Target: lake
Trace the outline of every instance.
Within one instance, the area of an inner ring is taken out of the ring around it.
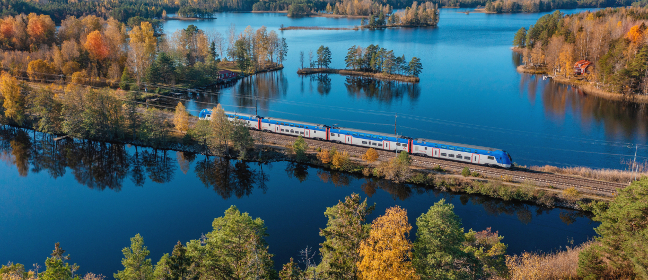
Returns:
[[[276,13],[220,13],[217,20],[189,21],[167,21],[163,28],[168,34],[192,24],[203,30],[214,30],[224,34],[232,23],[241,33],[248,25],[255,29],[264,26],[286,38],[289,48],[288,58],[282,71],[247,78],[217,93],[199,96],[199,101],[208,103],[189,102],[187,106],[195,115],[200,109],[213,107],[220,102],[226,110],[253,113],[257,104],[259,115],[394,133],[395,114],[398,121],[397,134],[498,148],[508,151],[517,164],[528,165],[585,166],[596,168],[626,168],[620,161],[631,159],[637,143],[639,159],[643,162],[648,154],[647,138],[648,120],[646,106],[609,101],[586,95],[569,87],[543,81],[542,77],[518,73],[515,69],[521,59],[511,51],[513,35],[521,27],[529,27],[543,14],[463,14],[461,9],[442,9],[438,28],[410,28],[354,31],[350,30],[320,31],[299,30],[277,31],[282,26],[352,27],[359,24],[359,19],[305,18],[292,19]],[[300,65],[299,52],[304,51],[307,65],[309,51],[315,52],[320,45],[328,46],[332,52],[332,68],[344,68],[344,57],[351,46],[377,44],[409,59],[413,56],[420,57],[424,67],[419,85],[390,83],[333,75],[299,77],[296,72]],[[587,9],[565,10],[570,14]]]
[[[130,245],[129,238],[138,233],[142,234],[155,264],[164,253],[170,253],[178,240],[184,243],[212,230],[211,223],[232,205],[264,220],[270,235],[267,239],[277,270],[292,257],[298,260],[299,252],[307,246],[317,250],[323,240],[318,231],[326,226],[325,210],[352,193],[358,193],[378,207],[369,220],[383,214],[386,208],[397,205],[407,209],[410,223],[442,198],[455,205],[455,212],[461,217],[465,229],[483,230],[489,227],[503,235],[509,253],[541,250],[547,252],[572,244],[581,244],[595,235],[593,228],[598,225],[580,212],[566,209],[549,209],[524,203],[510,202],[480,196],[448,193],[428,188],[395,184],[286,162],[264,164],[240,162],[170,151],[164,151],[87,141],[62,141],[56,144],[51,136],[0,126],[0,159],[3,163],[1,169],[0,200],[0,263],[15,262],[25,264],[29,269],[35,262],[42,266],[58,241],[71,257],[71,262],[81,265],[80,272],[102,273],[112,280],[112,274],[121,269],[122,248]]]
[[[80,267],[80,272],[102,273],[110,278],[121,267],[121,249],[130,245],[129,238],[138,233],[143,235],[154,263],[165,253],[170,253],[177,240],[186,242],[212,230],[210,223],[232,205],[265,221],[270,235],[267,239],[277,269],[307,246],[317,249],[323,240],[318,233],[326,225],[325,210],[354,192],[378,206],[370,220],[384,213],[385,208],[398,205],[406,209],[411,223],[441,198],[453,203],[466,229],[483,230],[489,227],[503,235],[509,253],[556,250],[570,244],[580,244],[593,236],[597,224],[577,211],[554,209],[475,196],[449,193],[413,186],[397,185],[285,162],[262,164],[223,160],[196,155],[85,141],[53,143],[50,136],[0,126],[0,158],[4,164],[0,170],[0,263],[19,262],[30,268],[33,263],[43,264],[58,241]],[[635,152],[629,145],[638,144],[641,159],[646,155],[646,107],[605,101],[515,70],[520,58],[509,50],[513,35],[519,27],[532,25],[542,14],[491,15],[458,13],[456,9],[443,9],[439,28],[395,29],[372,31],[286,31],[281,33],[289,43],[289,56],[282,71],[247,78],[213,95],[201,95],[198,102],[223,103],[226,109],[251,113],[257,104],[260,115],[390,132],[397,113],[399,134],[501,148],[510,152],[515,162],[528,165],[581,165],[593,167],[622,167],[620,160]],[[333,51],[333,67],[342,68],[345,51],[353,45],[377,44],[407,57],[420,56],[424,65],[420,84],[412,85],[348,78],[336,75],[303,77],[297,75],[300,51],[316,50],[323,43]],[[282,25],[352,26],[360,20],[317,18],[290,19],[280,14],[226,13],[217,15],[218,19],[193,22],[168,21],[164,28],[168,33],[193,23],[202,29],[214,28],[222,32],[233,22],[240,32],[248,25],[276,30]],[[187,107],[193,111],[212,106],[190,100]]]

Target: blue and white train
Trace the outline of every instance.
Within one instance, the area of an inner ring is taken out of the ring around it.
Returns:
[[[512,164],[511,156],[505,151],[498,149],[419,138],[414,139],[398,135],[347,128],[337,127],[291,120],[257,116],[248,114],[229,112],[225,112],[229,120],[239,119],[246,122],[251,129],[320,140],[392,151],[405,151],[411,154],[416,155],[490,166],[496,166],[506,168],[510,168]],[[199,119],[211,119],[212,110],[204,109],[199,112]]]

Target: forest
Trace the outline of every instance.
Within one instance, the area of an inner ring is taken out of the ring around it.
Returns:
[[[137,83],[134,87],[143,88],[143,82],[170,85],[180,84],[192,87],[212,84],[218,80],[219,64],[226,60],[236,64],[235,68],[246,73],[253,73],[259,70],[280,67],[287,54],[288,47],[284,39],[279,37],[275,31],[268,32],[265,26],[255,30],[249,27],[239,34],[235,32],[235,27],[231,26],[226,35],[210,30],[201,30],[192,25],[165,36],[160,36],[151,23],[144,21],[131,19],[132,26],[124,24],[112,18],[106,20],[92,15],[79,18],[71,16],[62,21],[58,31],[53,20],[49,16],[32,13],[28,15],[7,16],[0,19],[0,62],[2,69],[22,78],[28,78],[32,81],[69,82],[73,79],[83,84],[116,86],[122,80],[131,78]]]
[[[621,0],[619,1],[605,0],[521,0],[440,0],[438,3],[443,7],[483,7],[487,12],[496,13],[533,13],[550,11],[556,9],[592,8],[620,7],[634,5],[644,6],[648,3],[644,0],[637,1],[633,0]]]
[[[648,229],[645,222],[648,218],[645,201],[648,197],[648,178],[644,178],[619,191],[618,196],[608,204],[602,202],[589,205],[595,220],[601,223],[596,229],[598,236],[592,241],[580,246],[548,254],[534,254],[506,255],[507,245],[501,241],[505,238],[489,228],[481,231],[465,230],[460,219],[454,212],[454,206],[443,199],[437,202],[415,220],[416,230],[410,237],[413,228],[407,216],[407,210],[397,206],[386,209],[385,213],[371,221],[366,218],[375,210],[376,204],[372,205],[355,193],[327,208],[324,214],[328,219],[326,226],[320,229],[319,235],[324,238],[318,250],[307,246],[284,264],[279,272],[275,270],[273,256],[266,241],[268,227],[261,218],[255,218],[233,206],[226,210],[223,216],[214,219],[212,231],[186,243],[178,242],[170,253],[166,253],[154,264],[142,236],[138,234],[131,238],[131,245],[122,249],[122,269],[112,275],[118,280],[153,279],[274,279],[294,280],[309,279],[558,279],[647,279],[648,263],[643,256],[648,249],[648,240],[643,233]],[[46,258],[44,270],[28,269],[22,264],[9,263],[0,267],[0,279],[24,279],[63,280],[73,279],[96,280],[106,278],[89,272],[85,276],[75,275],[81,266],[71,262],[60,244],[56,243],[50,257]]]
[[[515,35],[513,45],[523,51],[523,61],[527,68],[538,68],[557,78],[585,80],[591,86],[613,93],[619,93],[627,96],[648,94],[648,37],[646,33],[646,23],[648,19],[648,8],[609,8],[592,13],[587,12],[571,15],[566,15],[557,11],[553,13],[542,17],[528,29],[522,27]],[[574,70],[575,62],[585,60],[593,63],[583,75],[577,75]]]

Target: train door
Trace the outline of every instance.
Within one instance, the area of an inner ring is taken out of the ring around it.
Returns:
[[[345,143],[349,144],[353,144],[352,140],[352,136],[350,135],[345,135]]]
[[[472,163],[479,163],[479,155],[477,154],[472,154],[471,164]]]
[[[275,132],[279,133],[280,131],[280,125],[275,125]]]
[[[308,129],[304,129],[305,136],[306,138],[310,138],[310,130]]]
[[[383,140],[383,146],[385,150],[390,150],[390,141]]]
[[[439,151],[441,151],[437,148],[433,148],[433,157],[439,157]]]

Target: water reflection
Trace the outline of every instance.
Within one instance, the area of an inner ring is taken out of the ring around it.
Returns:
[[[648,104],[639,104],[621,101],[613,101],[589,95],[574,87],[551,82],[542,82],[540,76],[524,74],[521,80],[521,91],[526,91],[530,102],[535,104],[537,92],[542,92],[541,100],[544,106],[545,114],[555,121],[563,123],[568,116],[577,116],[582,129],[587,130],[597,124],[602,124],[607,137],[617,138],[620,134],[627,138],[638,137],[645,142],[648,131]]]
[[[252,195],[256,188],[265,194],[267,190],[268,175],[263,168],[269,164],[257,164],[215,157],[198,156],[192,153],[164,151],[138,147],[90,141],[69,140],[54,141],[54,136],[35,132],[3,126],[0,129],[0,159],[9,165],[16,166],[18,175],[23,177],[31,173],[47,172],[54,179],[64,176],[69,168],[78,183],[92,189],[120,191],[128,176],[135,186],[144,186],[147,181],[162,184],[173,181],[177,168],[185,175],[192,171],[205,187],[210,188],[224,199],[239,198]],[[404,201],[414,196],[429,194],[437,196],[447,196],[449,200],[458,195],[428,186],[401,184],[375,178],[366,178],[358,174],[352,174],[312,167],[298,163],[286,163],[285,171],[288,177],[303,183],[315,176],[324,183],[330,183],[337,187],[347,187],[358,186],[368,197],[372,197],[380,189],[389,194],[394,201]],[[520,222],[527,224],[531,222],[533,217],[549,213],[550,209],[525,203],[495,199],[478,195],[458,194],[460,202],[464,205],[468,204],[479,205],[488,215],[499,216],[515,216]],[[580,212],[561,209],[559,215],[562,222],[569,225],[585,214]]]
[[[412,104],[416,104],[420,95],[421,91],[418,84],[404,83],[392,81],[383,81],[369,78],[359,77],[347,77],[346,79],[345,86],[350,96],[358,98],[366,98],[370,100],[376,100],[382,103],[390,103],[396,100],[401,100],[406,96]]]
[[[268,176],[262,175],[263,171],[262,169],[259,171],[250,169],[248,163],[239,161],[233,162],[229,160],[217,157],[212,160],[206,156],[205,159],[196,163],[195,171],[196,175],[206,187],[212,187],[216,193],[220,195],[223,199],[227,199],[234,195],[238,198],[251,195],[252,191],[255,187],[261,189],[264,193],[267,189],[265,184]]]
[[[272,100],[275,99],[286,96],[288,88],[288,83],[287,79],[282,71],[277,71],[258,74],[244,78],[234,85],[230,91],[234,102],[238,106],[255,108],[255,102],[258,102],[258,109],[268,109]]]

